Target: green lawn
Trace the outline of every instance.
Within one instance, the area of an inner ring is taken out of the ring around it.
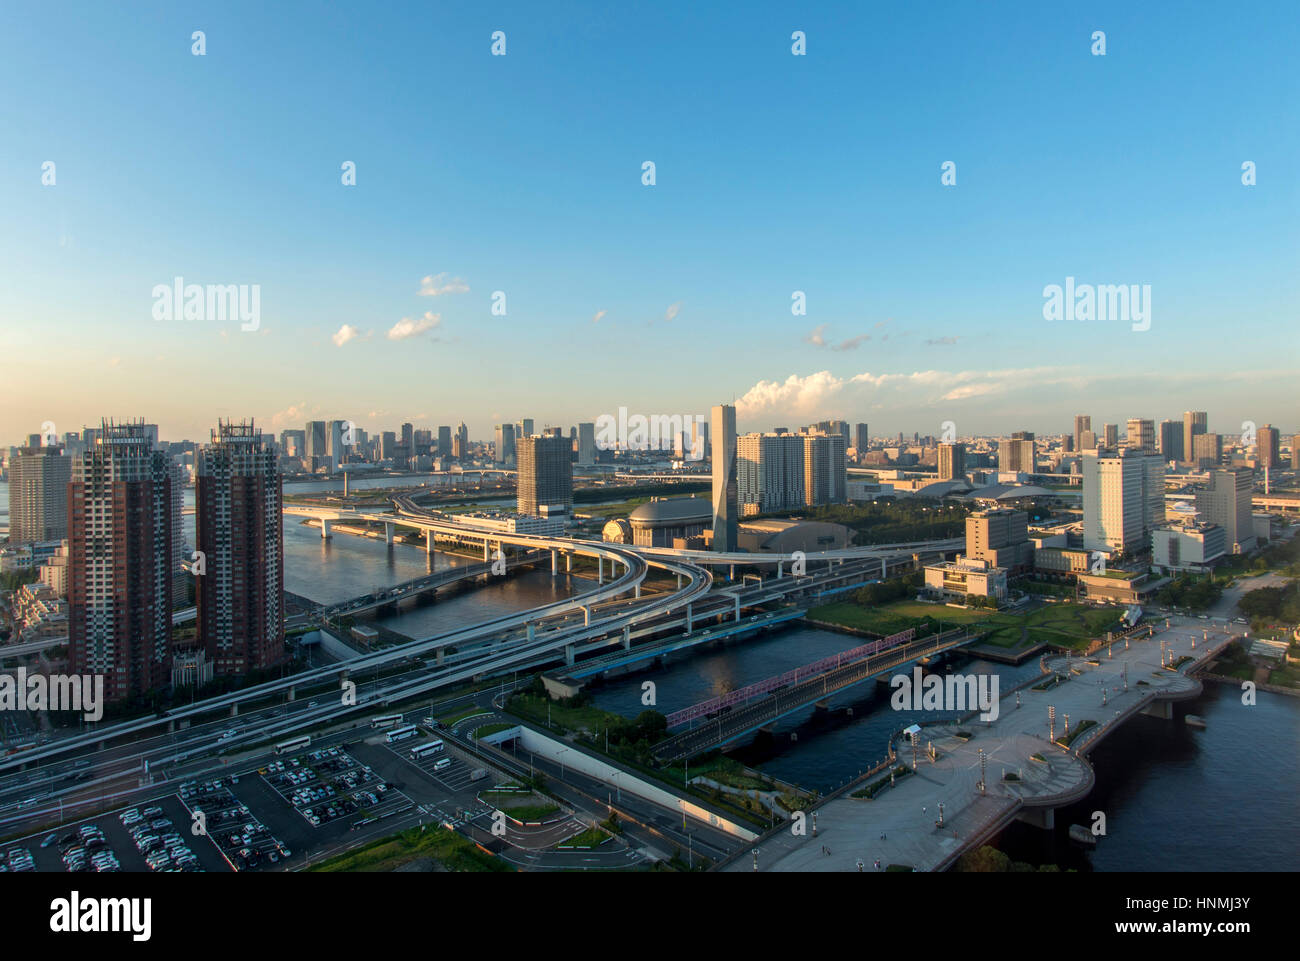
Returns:
[[[520,693],[510,699],[506,708],[512,712],[541,721],[546,721],[548,717],[553,725],[559,725],[570,730],[584,730],[597,733],[626,723],[626,719],[619,715],[591,706],[567,706],[560,702],[553,702],[544,696]]]
[[[871,608],[848,601],[819,606],[810,610],[809,617],[879,634],[888,635],[918,625],[926,616],[938,622],[945,628],[961,626],[988,632],[987,642],[1000,647],[1017,647],[1026,635],[1031,642],[1043,642],[1068,646],[1084,646],[1088,640],[1101,636],[1118,622],[1120,612],[1114,609],[1096,608],[1070,603],[1044,605],[1028,614],[957,608],[911,601],[899,601]]]
[[[473,738],[482,738],[519,726],[515,724],[507,722],[486,724],[474,729],[473,734]]]
[[[561,808],[552,804],[534,804],[513,806],[499,805],[498,809],[514,819],[524,822],[533,821],[542,821],[558,813]]]
[[[430,857],[451,871],[466,872],[508,871],[513,870],[509,865],[484,851],[467,838],[443,828],[429,826],[422,832],[416,827],[373,842],[312,866],[308,870],[316,872],[379,872],[390,871],[420,857]]]
[[[450,713],[436,716],[436,719],[449,726],[463,719],[479,714],[484,714],[489,713],[482,707],[475,705]]]
[[[557,848],[561,849],[576,848],[594,848],[611,839],[612,835],[600,828],[591,828],[560,843]]]

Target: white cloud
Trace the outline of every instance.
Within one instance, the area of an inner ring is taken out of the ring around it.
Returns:
[[[391,340],[402,340],[436,328],[441,323],[441,315],[427,312],[422,317],[415,319],[403,318],[388,331],[387,337]]]
[[[592,318],[592,323],[597,323],[605,317],[607,313],[607,309],[601,309],[594,314]]]
[[[871,334],[860,334],[842,341],[837,344],[830,344],[825,337],[828,324],[824,323],[817,326],[804,337],[805,342],[817,347],[824,348],[828,347],[832,350],[837,352],[855,350],[864,342],[871,340]]]
[[[777,418],[795,416],[811,420],[829,416],[840,417],[848,411],[876,406],[878,401],[893,409],[921,409],[968,400],[1050,387],[1083,390],[1097,383],[1099,375],[1083,375],[1077,367],[1041,367],[1024,369],[946,371],[929,370],[906,373],[880,373],[864,372],[844,378],[825,370],[805,375],[791,374],[783,381],[759,381],[750,388],[737,403],[739,416],[753,419],[761,414]]]
[[[360,331],[355,327],[349,324],[343,324],[336,333],[332,335],[331,339],[336,346],[341,347],[347,343],[362,336]]]
[[[683,302],[678,301],[670,305],[667,309],[664,316],[664,321],[672,321],[678,316]]]
[[[419,296],[439,296],[452,293],[467,293],[470,289],[466,281],[458,277],[448,279],[449,275],[444,272],[424,277],[421,282],[421,287],[418,292]]]
[[[273,426],[280,427],[289,424],[300,424],[307,420],[310,413],[305,401],[300,402],[272,415],[271,421]]]

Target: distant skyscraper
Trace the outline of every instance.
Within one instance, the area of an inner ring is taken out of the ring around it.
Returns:
[[[1297,434],[1292,437],[1291,444],[1292,453],[1291,464],[1293,470],[1300,470],[1300,434]]]
[[[1088,550],[1136,552],[1149,548],[1151,531],[1164,520],[1164,462],[1159,458],[1126,448],[1113,452],[1083,454],[1083,529],[1084,545]]]
[[[709,424],[699,419],[693,419],[691,425],[691,450],[690,457],[697,461],[705,460],[711,458],[709,435]]]
[[[846,445],[841,433],[803,435],[804,457],[804,488],[805,504],[809,506],[842,503],[847,499]]]
[[[595,430],[595,423],[578,423],[578,434],[577,463],[582,466],[590,466],[596,463]]]
[[[405,470],[411,469],[411,460],[414,456],[415,450],[413,423],[402,423],[401,432],[400,450],[398,454],[398,459],[401,463],[394,466],[399,466]]]
[[[1083,434],[1086,432],[1091,432],[1091,419],[1090,415],[1075,415],[1074,420],[1074,442],[1075,450],[1081,451],[1087,449],[1083,444]]]
[[[306,423],[306,448],[305,465],[309,471],[314,472],[323,466],[329,466],[329,458],[327,438],[327,425],[325,421],[311,421]]]
[[[1195,436],[1206,433],[1207,429],[1207,412],[1187,411],[1184,414],[1184,436],[1183,440],[1184,460],[1193,461],[1195,457]]]
[[[198,640],[216,674],[240,676],[276,665],[284,659],[282,481],[273,456],[253,424],[218,423],[210,444],[203,447],[196,458],[196,548],[205,558],[205,572],[196,578]]]
[[[737,549],[738,531],[738,495],[736,416],[735,406],[717,405],[711,409],[712,477],[713,551],[732,552]]]
[[[1260,469],[1278,470],[1282,465],[1280,450],[1280,431],[1267,423],[1257,431],[1257,460]]]
[[[533,418],[521,418],[516,424],[516,438],[533,436],[535,432],[535,423]]]
[[[69,490],[68,573],[69,635],[69,673],[105,675],[105,696],[113,701],[151,691],[169,681],[171,620],[175,549],[172,487],[174,475],[168,456],[156,448],[144,423],[115,424],[105,421],[95,445],[74,462]]]
[[[1118,448],[1118,424],[1103,424],[1103,446],[1109,450],[1114,450]]]
[[[866,451],[869,446],[869,432],[867,423],[857,423],[855,429],[854,448],[860,454]]]
[[[1224,528],[1228,547],[1234,554],[1248,552],[1255,547],[1252,507],[1254,474],[1248,467],[1210,471],[1209,487],[1196,492],[1195,504],[1197,511],[1204,520]]]
[[[438,426],[438,441],[437,443],[439,456],[446,457],[452,457],[452,434],[450,426]]]
[[[736,459],[737,501],[742,516],[802,507],[805,501],[804,482],[804,439],[801,435],[751,433],[738,438]]]
[[[1014,434],[1011,440],[999,440],[999,457],[998,470],[1004,472],[1012,472],[1032,474],[1036,469],[1035,444],[1032,433],[1020,432],[1019,436]]]
[[[1221,464],[1223,456],[1222,434],[1214,433],[1201,433],[1194,435],[1193,454],[1191,458],[1192,465],[1199,469],[1215,468]]]
[[[469,455],[469,441],[467,425],[462,421],[457,427],[453,443],[453,456],[458,459],[468,459]]]
[[[16,448],[9,464],[9,499],[10,545],[63,540],[68,535],[67,486],[71,478],[72,460],[60,447],[35,447]]]
[[[1153,420],[1137,418],[1129,418],[1126,427],[1126,446],[1150,454],[1156,453],[1155,444],[1155,429]]]
[[[955,443],[940,443],[938,450],[938,480],[950,480],[963,477],[965,473],[965,446],[962,442]]]
[[[1098,438],[1092,430],[1088,429],[1082,432],[1079,436],[1079,444],[1078,451],[1095,450],[1098,446]]]
[[[507,464],[514,463],[516,458],[515,425],[508,423],[496,425],[495,456],[497,462]]]
[[[337,472],[340,465],[347,461],[344,437],[348,427],[348,422],[341,420],[331,420],[328,425],[328,453],[331,472]]]
[[[285,456],[302,460],[306,458],[306,434],[305,430],[289,429],[282,432],[281,437],[281,451]]]
[[[534,436],[523,437],[516,442],[517,474],[517,512],[522,515],[549,517],[566,516],[571,513],[573,501],[572,464],[568,440],[561,436]]]
[[[1163,460],[1182,462],[1188,458],[1183,447],[1183,426],[1179,421],[1165,420],[1160,423],[1159,436],[1159,450]]]

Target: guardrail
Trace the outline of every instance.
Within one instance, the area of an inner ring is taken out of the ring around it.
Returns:
[[[768,678],[724,695],[702,702],[669,715],[667,719],[667,726],[671,728],[780,688],[798,683],[812,676],[847,665],[894,646],[907,643],[914,637],[915,628],[908,629],[874,642],[795,668],[778,676]]]

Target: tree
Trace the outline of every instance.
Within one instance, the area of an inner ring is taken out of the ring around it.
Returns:
[[[981,873],[1005,873],[1011,870],[1012,862],[1008,856],[995,848],[986,845],[964,855],[959,859],[959,870],[964,872]]]

